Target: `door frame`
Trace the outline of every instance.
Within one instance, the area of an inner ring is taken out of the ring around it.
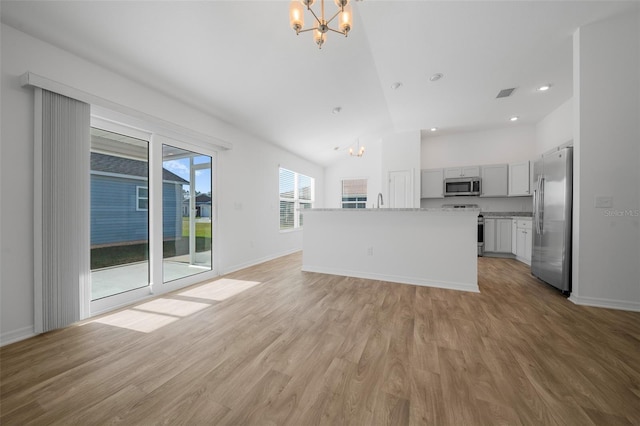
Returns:
[[[141,129],[133,117],[129,125],[124,115],[100,108],[95,113],[92,105],[91,126],[147,140],[149,141],[149,241],[149,285],[141,288],[128,291],[93,301],[91,299],[91,281],[87,278],[84,290],[85,298],[80,302],[86,314],[83,319],[98,315],[152,297],[218,277],[218,241],[217,181],[218,183],[217,151],[206,145],[183,141],[163,135],[152,130]],[[211,270],[163,283],[163,246],[162,192],[163,160],[162,148],[163,143],[211,157],[211,170],[212,206],[211,210],[212,234],[212,259]],[[90,278],[91,269],[86,272]],[[90,213],[90,203],[86,207]]]

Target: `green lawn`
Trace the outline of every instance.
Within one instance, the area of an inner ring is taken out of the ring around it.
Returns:
[[[149,256],[148,251],[148,243],[130,245],[126,244],[91,249],[91,270],[96,269],[120,265],[148,260]],[[182,231],[183,239],[163,241],[163,257],[169,257],[187,254],[189,250],[188,242],[189,230],[189,218],[183,218]],[[211,222],[196,222],[196,252],[211,250]]]
[[[211,238],[211,222],[196,222],[196,237]],[[183,218],[182,227],[182,233],[183,237],[189,236],[189,218]]]

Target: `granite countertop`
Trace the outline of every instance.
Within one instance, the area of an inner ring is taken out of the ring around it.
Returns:
[[[415,211],[418,212],[465,212],[473,212],[480,213],[482,209],[476,208],[459,209],[457,208],[374,208],[356,209],[334,208],[314,208],[310,209],[305,209],[301,210],[302,212],[327,211],[336,211],[345,212],[349,211],[358,212],[409,212]]]
[[[485,218],[490,217],[496,217],[500,218],[505,217],[518,217],[531,218],[533,214],[532,212],[484,212],[483,210],[482,214]]]

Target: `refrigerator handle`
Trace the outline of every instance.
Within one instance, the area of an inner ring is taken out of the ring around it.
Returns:
[[[537,190],[537,185],[536,188],[532,190],[533,200],[532,199],[533,205],[533,221],[536,231],[537,229],[537,208],[538,210],[537,201],[537,195],[538,191]]]
[[[540,229],[540,214],[539,210],[540,204],[539,196],[540,192],[540,188],[541,176],[537,176],[536,187],[534,191],[534,218],[536,233],[540,234],[541,230]]]
[[[543,223],[544,217],[543,219],[544,210],[543,212],[544,204],[544,182],[545,180],[542,174],[539,178],[539,183],[538,206],[538,225],[539,233],[542,234],[543,232]]]

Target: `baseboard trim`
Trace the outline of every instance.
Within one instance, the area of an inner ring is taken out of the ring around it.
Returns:
[[[345,276],[382,281],[397,283],[439,288],[453,290],[480,293],[477,283],[473,284],[453,282],[425,280],[421,278],[390,275],[371,273],[367,273],[359,271],[353,271],[322,267],[317,267],[310,265],[303,265],[302,271],[309,272],[322,273],[332,275]]]
[[[300,252],[302,249],[294,249],[288,251],[282,252],[277,254],[271,255],[256,259],[243,263],[235,265],[219,270],[221,276],[244,269],[250,267],[272,260],[295,253]]]
[[[577,296],[572,293],[568,300],[577,305],[596,307],[620,310],[629,311],[640,312],[640,303],[636,302],[622,301],[618,300],[586,297]]]
[[[0,347],[7,345],[33,337],[37,335],[34,331],[33,325],[25,327],[19,329],[7,332],[0,334]]]

